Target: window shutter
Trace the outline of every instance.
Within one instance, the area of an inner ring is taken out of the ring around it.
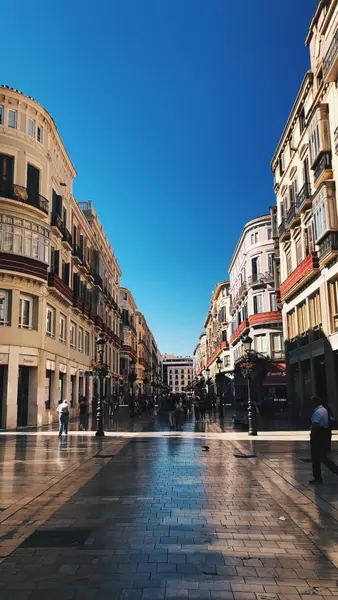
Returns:
[[[70,264],[68,263],[66,263],[65,266],[64,283],[68,286],[69,286],[70,274]]]
[[[59,251],[55,250],[54,253],[54,274],[55,272],[58,276],[59,274]]]

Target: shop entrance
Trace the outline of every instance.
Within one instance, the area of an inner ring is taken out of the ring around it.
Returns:
[[[19,366],[18,388],[17,403],[17,426],[19,427],[28,426],[28,407],[29,385],[29,378],[30,368],[23,366]]]

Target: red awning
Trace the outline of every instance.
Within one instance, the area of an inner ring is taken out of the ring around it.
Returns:
[[[267,386],[286,386],[287,384],[286,370],[285,363],[270,363],[267,368],[267,370],[263,384]]]

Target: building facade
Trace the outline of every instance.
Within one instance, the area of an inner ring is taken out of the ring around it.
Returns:
[[[275,254],[270,215],[264,215],[248,222],[245,226],[240,237],[230,263],[229,269],[231,302],[230,308],[231,320],[231,332],[230,341],[233,354],[234,368],[236,374],[236,364],[244,357],[243,336],[249,334],[253,341],[252,347],[256,356],[269,359],[269,366],[262,364],[261,376],[257,379],[255,393],[257,401],[263,400],[265,396],[271,396],[276,395],[281,397],[286,395],[286,384],[283,335],[282,328],[282,314],[277,305],[277,297],[274,279],[274,264]],[[235,395],[241,397],[247,395],[247,384],[239,372],[235,377]]]
[[[120,306],[123,325],[123,343],[120,356],[120,393],[121,391],[126,399],[129,396],[131,387],[128,379],[136,366],[137,360],[137,341],[136,318],[137,305],[136,304],[132,294],[127,288],[121,287],[120,290]]]
[[[289,379],[289,394],[293,402],[295,417],[305,418],[311,413],[310,397],[316,393],[329,402],[332,410],[337,417],[338,411],[338,226],[336,190],[338,171],[338,105],[337,92],[338,70],[338,0],[321,0],[311,21],[306,41],[310,55],[310,68],[305,75],[272,161],[277,207],[271,214],[279,257],[280,295],[283,306],[283,323]]]
[[[0,351],[0,428],[14,428],[19,426],[47,424],[55,420],[58,400],[68,398],[71,415],[78,412],[78,398],[83,394],[91,398],[95,391],[95,385],[91,376],[91,362],[97,358],[95,341],[103,331],[107,340],[104,359],[108,366],[108,377],[105,382],[107,393],[118,381],[120,364],[121,334],[120,314],[118,305],[121,270],[90,202],[77,203],[72,192],[72,184],[76,173],[53,120],[45,109],[31,98],[6,87],[0,87],[0,322],[1,328]]]
[[[171,388],[171,391],[175,393],[181,393],[185,391],[185,388],[191,384],[193,380],[193,359],[190,357],[184,357],[168,354],[164,354],[162,357],[163,379],[163,383]]]
[[[137,311],[136,316],[137,342],[137,368],[136,372],[137,376],[136,383],[137,381],[137,393],[144,394],[150,393],[151,378],[152,370],[152,341],[153,337],[146,320],[144,316],[141,312]]]
[[[213,292],[208,313],[204,325],[206,331],[204,368],[210,368],[209,377],[215,381],[216,374],[220,371],[224,373],[231,373],[233,366],[232,353],[230,349],[229,339],[230,311],[230,281],[224,281],[216,285],[217,286]],[[216,364],[217,359],[221,360],[223,364]]]

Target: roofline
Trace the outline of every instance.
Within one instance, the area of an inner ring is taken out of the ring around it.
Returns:
[[[229,273],[231,269],[239,248],[244,238],[244,236],[247,230],[248,229],[253,225],[257,223],[262,222],[266,220],[270,221],[272,219],[271,218],[270,214],[266,214],[255,218],[249,221],[245,224],[243,228],[240,236],[237,243],[233,254],[228,268]]]
[[[217,284],[214,292],[214,296],[213,300],[217,300],[218,297],[222,288],[226,287],[227,285],[230,286],[230,280],[227,279]]]
[[[332,3],[331,0],[319,0],[319,3],[309,25],[308,32],[305,41],[305,46],[308,46],[310,43],[313,35],[313,31],[314,27],[318,21],[319,16],[323,8],[331,3],[330,7],[329,8],[329,13],[333,12],[334,9],[336,4],[337,4],[337,0],[333,0]]]
[[[204,322],[204,328],[206,328],[209,321],[211,317],[211,314],[210,309],[209,311]]]
[[[6,85],[2,84],[0,86],[0,91],[4,89],[4,93],[9,92],[13,92],[26,99],[38,105],[44,112],[47,117],[52,123],[56,131],[57,136],[64,152],[75,177],[77,176],[77,172],[67,151],[64,143],[58,129],[54,119],[44,106],[37,101],[33,98],[16,89]]]
[[[126,293],[130,295],[130,297],[134,305],[135,309],[136,312],[137,310],[137,305],[133,296],[132,292],[127,288],[123,286],[120,286],[120,291],[126,292]]]
[[[274,164],[280,151],[286,140],[285,139],[299,104],[303,96],[306,87],[313,82],[313,74],[311,70],[308,70],[305,75],[303,79],[297,95],[292,107],[287,121],[271,161],[271,170],[274,171]]]

